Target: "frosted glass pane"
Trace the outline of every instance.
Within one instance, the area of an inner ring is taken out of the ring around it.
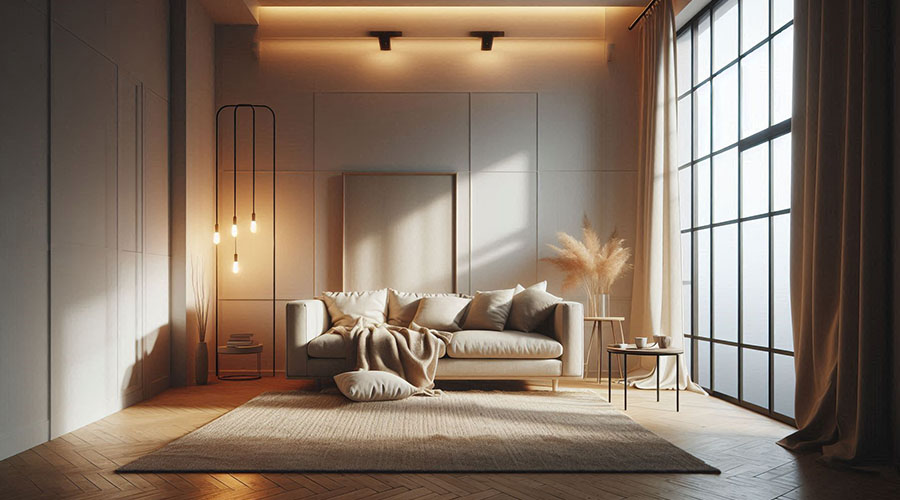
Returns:
[[[761,214],[768,211],[769,199],[769,143],[763,143],[741,153],[741,217],[746,217]]]
[[[738,375],[737,348],[733,346],[718,344],[714,344],[714,390],[718,392],[737,398],[738,394],[737,379]]]
[[[699,340],[697,342],[697,349],[698,349],[696,361],[698,373],[697,383],[706,389],[710,388],[710,342]]]
[[[677,131],[678,137],[678,165],[686,165],[691,159],[691,147],[692,143],[691,134],[691,113],[692,109],[691,98],[691,94],[678,101],[678,127]]]
[[[708,82],[703,85],[695,92],[693,97],[694,121],[694,132],[693,136],[694,154],[694,158],[699,158],[710,154],[711,128],[711,84]]]
[[[772,44],[773,59],[772,64],[772,124],[779,123],[792,116],[793,35],[793,27],[789,27],[773,39]]]
[[[746,138],[768,127],[769,121],[769,53],[768,42],[744,57],[741,62],[741,137]]]
[[[737,148],[732,148],[713,157],[713,222],[721,222],[736,219],[738,215],[738,172],[737,163],[738,157]]]
[[[713,150],[719,150],[736,142],[738,137],[738,69],[737,64],[713,78]]]
[[[745,52],[764,39],[769,33],[769,0],[742,0],[742,12],[741,16],[742,32],[742,52]]]
[[[679,195],[680,217],[680,225],[681,229],[687,229],[691,227],[691,221],[692,217],[691,208],[692,186],[692,179],[691,177],[692,167],[688,166],[679,171]]]
[[[789,260],[790,244],[790,214],[785,214],[773,218],[773,304],[774,347],[782,350],[793,351],[792,318],[790,304],[790,264]]]
[[[694,53],[694,84],[698,83],[703,80],[709,77],[710,73],[711,43],[711,27],[709,13],[700,18],[694,32],[694,41],[693,45]]]
[[[772,19],[772,27],[773,31],[776,31],[782,27],[793,18],[793,6],[794,0],[773,0]]]
[[[690,233],[684,233],[681,238],[682,266],[682,294],[683,309],[682,328],[684,333],[688,335],[692,334],[692,268],[691,264],[692,258],[692,237]]]
[[[794,361],[793,357],[775,354],[774,357],[774,411],[792,418],[794,417],[794,401],[795,379]]]
[[[693,370],[692,365],[693,360],[692,345],[693,341],[689,338],[684,338],[684,353],[683,357],[685,365],[685,369],[692,380],[695,379],[692,370]]]
[[[791,204],[791,134],[789,133],[772,141],[773,180],[772,184],[773,206],[774,211],[790,208]]]
[[[694,195],[694,220],[695,226],[703,226],[710,224],[711,193],[710,160],[704,160],[695,164]]]
[[[742,397],[744,401],[757,405],[764,408],[768,408],[769,377],[768,368],[768,353],[749,349],[742,349],[742,390],[743,388]]]
[[[768,346],[769,303],[769,267],[768,262],[769,238],[768,229],[769,221],[767,217],[743,223],[741,239],[742,251],[741,255],[742,263],[742,281],[741,286],[743,343],[766,347]]]
[[[688,91],[691,87],[691,32],[687,31],[677,38],[676,54],[677,60],[677,93],[680,95]]]
[[[738,299],[738,244],[737,223],[713,228],[713,332],[714,338],[734,341],[738,340],[737,331],[738,323],[737,319]]]
[[[738,0],[726,0],[715,7],[713,11],[713,72],[717,71],[738,57]]]
[[[697,266],[695,271],[696,281],[696,288],[695,295],[697,302],[696,335],[703,337],[710,337],[711,291],[710,230],[708,229],[695,232],[695,247]]]

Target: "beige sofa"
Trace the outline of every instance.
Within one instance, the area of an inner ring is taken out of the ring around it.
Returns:
[[[559,378],[581,378],[583,374],[584,336],[583,331],[583,306],[576,302],[560,302],[554,311],[552,336],[516,331],[463,330],[455,333],[446,353],[438,363],[436,379],[500,380],[537,379],[551,380],[555,389]],[[286,368],[288,378],[325,378],[353,369],[347,359],[343,337],[337,334],[325,334],[331,327],[331,320],[324,302],[317,300],[299,300],[287,304],[287,325]]]

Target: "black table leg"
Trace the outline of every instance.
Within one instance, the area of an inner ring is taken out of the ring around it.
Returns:
[[[680,411],[680,400],[679,396],[680,384],[680,358],[678,354],[676,354],[676,408],[676,412]]]
[[[611,365],[611,359],[612,353],[608,351],[608,402],[611,403],[611,380],[612,376]]]
[[[660,360],[660,356],[656,356],[656,380],[657,384],[656,391],[656,399],[658,403],[660,399],[660,375],[659,370]]]
[[[627,354],[623,353],[622,355],[624,359],[624,372],[623,377],[624,393],[624,410],[628,411],[627,410],[627,389],[628,385],[627,380]]]

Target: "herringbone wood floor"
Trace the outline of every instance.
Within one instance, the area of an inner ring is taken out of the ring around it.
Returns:
[[[317,498],[342,499],[359,498],[406,499],[435,498],[498,499],[590,498],[619,499],[693,498],[697,499],[768,498],[800,499],[851,498],[900,498],[900,478],[888,468],[865,472],[832,469],[818,463],[814,455],[793,455],[774,444],[792,428],[717,399],[682,393],[682,412],[674,413],[674,393],[663,393],[661,403],[656,403],[654,391],[630,391],[628,414],[641,424],[722,470],[722,475],[648,474],[157,474],[115,474],[113,469],[201,426],[263,391],[301,388],[310,384],[276,377],[250,382],[219,382],[207,386],[170,389],[157,397],[0,462],[0,498],[62,497],[97,498]],[[606,387],[590,383],[567,384],[596,389],[598,397],[606,398]],[[622,409],[622,386],[614,386],[613,403]]]

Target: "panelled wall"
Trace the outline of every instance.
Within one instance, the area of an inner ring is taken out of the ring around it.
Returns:
[[[0,458],[80,427],[169,386],[168,58],[168,2],[163,0],[54,2],[14,0],[1,6],[2,18],[14,20],[1,31],[4,86],[2,124],[2,207],[7,216],[2,224],[2,303],[0,344]]]
[[[219,221],[224,236],[218,254],[218,323],[220,340],[237,331],[252,331],[265,343],[264,369],[284,370],[285,302],[342,287],[342,173],[363,171],[454,172],[458,174],[457,278],[461,292],[501,288],[548,279],[550,292],[581,301],[579,291],[561,289],[562,274],[539,259],[552,254],[546,244],[556,242],[556,231],[578,232],[585,212],[604,235],[615,229],[633,244],[637,147],[639,60],[638,37],[625,29],[640,9],[605,8],[605,39],[498,39],[492,52],[480,52],[476,40],[395,39],[393,51],[380,53],[374,40],[344,39],[259,39],[254,27],[217,27],[216,105],[250,102],[270,105],[278,112],[277,165],[270,166],[269,121],[258,116],[256,212],[260,230],[254,236],[249,233],[251,195],[249,113],[240,115],[237,165],[240,274],[231,274],[234,242],[228,232],[233,208],[232,129],[230,116],[220,122]],[[625,315],[630,309],[630,277],[626,277],[613,291],[613,311]],[[251,368],[235,359],[227,359],[228,367]]]

